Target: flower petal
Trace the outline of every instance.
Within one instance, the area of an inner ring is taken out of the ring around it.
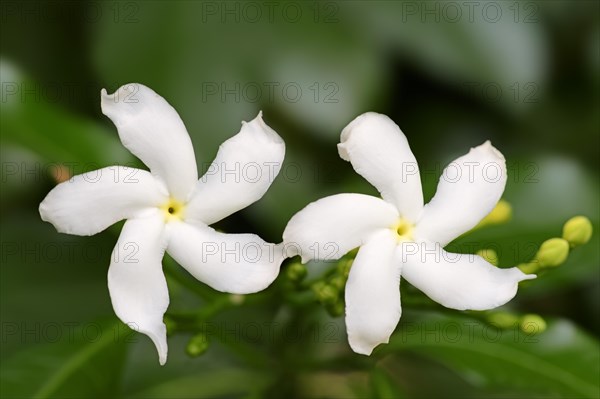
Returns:
[[[208,225],[220,220],[233,213],[248,206],[262,197],[280,171],[285,153],[285,144],[275,131],[263,122],[261,112],[255,119],[248,123],[243,122],[240,132],[223,143],[220,147],[216,157],[206,173],[197,183],[186,210],[186,220],[193,222],[201,222]]]
[[[360,248],[351,268],[345,291],[346,309],[346,323],[349,342],[354,352],[366,355],[370,355],[373,349],[379,344],[389,342],[389,338],[398,324],[401,315],[400,292],[400,281],[401,263],[398,255],[396,239],[390,230],[380,230],[369,237],[367,243]]]
[[[283,234],[284,244],[288,256],[300,255],[304,263],[312,259],[327,260],[338,259],[352,249],[364,244],[367,237],[379,229],[390,227],[398,220],[399,216],[394,206],[376,197],[360,194],[339,194],[320,199],[310,204],[295,214],[289,221]]]
[[[167,199],[165,187],[148,172],[143,170],[119,166],[112,166],[76,176],[56,186],[46,197],[39,206],[39,210],[42,220],[52,223],[59,232],[78,235],[94,235],[122,219],[138,216],[150,207],[158,206]]]
[[[101,92],[101,104],[102,112],[112,120],[117,128],[123,145],[147,165],[153,174],[163,180],[172,195],[181,201],[186,201],[198,178],[196,161],[191,140],[183,123],[176,111],[166,100],[149,88],[139,83],[131,83],[121,87],[114,93],[109,96],[104,88]]]
[[[169,296],[166,282],[162,269],[162,259],[166,245],[166,239],[163,218],[157,211],[153,216],[143,218],[127,220],[112,254],[111,263],[108,274],[108,285],[113,308],[118,317],[133,329],[149,336],[157,348],[160,364],[164,365],[167,358],[166,326],[163,322],[163,316],[169,304]]]
[[[444,251],[439,244],[422,242],[420,243],[408,242],[402,244],[402,275],[406,280],[419,289],[432,299],[446,307],[461,310],[483,310],[492,309],[508,302],[516,295],[519,281],[535,278],[535,275],[526,275],[516,267],[504,269],[493,266],[478,255],[466,254],[455,254]]]
[[[353,169],[378,189],[383,199],[395,205],[403,217],[412,222],[416,221],[423,209],[423,196],[418,165],[406,138],[398,126],[387,116],[380,114],[369,112],[359,116],[343,129],[338,150],[341,158],[352,163]]]
[[[283,259],[281,245],[267,243],[255,234],[226,234],[218,232],[207,226],[196,225],[180,222],[178,223],[169,223],[167,227],[170,239],[167,252],[192,275],[199,280],[219,291],[240,294],[254,293],[262,290],[269,286],[277,276]]]
[[[485,143],[470,150],[468,154],[458,158],[446,167],[440,179],[435,196],[424,208],[422,216],[418,222],[414,233],[417,240],[423,240],[440,243],[443,247],[455,238],[471,229],[488,214],[492,211],[503,193],[507,178],[505,160],[502,154],[490,144],[487,140]]]

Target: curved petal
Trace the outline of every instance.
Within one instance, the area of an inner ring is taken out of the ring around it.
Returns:
[[[108,285],[113,308],[118,317],[133,329],[149,336],[155,345],[159,355],[160,364],[164,365],[167,358],[166,326],[163,322],[163,316],[169,304],[169,296],[166,282],[162,269],[162,259],[166,245],[166,240],[163,220],[157,211],[153,216],[137,219],[127,220],[112,254],[111,263],[108,274]]]
[[[143,170],[119,166],[112,166],[76,176],[56,186],[46,197],[39,206],[39,210],[42,220],[52,223],[59,232],[78,235],[94,235],[120,220],[137,216],[148,208],[158,206],[168,198],[164,186],[148,172]]]
[[[208,225],[220,220],[233,213],[248,206],[262,197],[280,171],[285,153],[285,146],[283,141],[276,132],[262,121],[262,111],[255,119],[248,123],[243,122],[240,132],[223,143],[220,147],[216,157],[206,173],[197,183],[186,210],[186,220],[193,222],[201,222]]]
[[[192,275],[199,280],[219,291],[240,294],[254,293],[262,290],[269,286],[277,276],[283,259],[281,245],[267,243],[255,234],[226,234],[218,232],[207,226],[193,225],[183,222],[167,224],[170,237],[167,252]]]
[[[295,214],[289,221],[283,234],[284,244],[288,256],[301,255],[303,264],[312,259],[327,260],[338,259],[351,250],[363,244],[368,236],[379,229],[390,227],[396,223],[399,217],[398,213],[394,206],[376,197],[360,194],[339,194],[320,199],[310,204]]]
[[[400,292],[400,281],[401,265],[397,249],[397,241],[390,230],[380,230],[371,236],[365,245],[361,247],[352,265],[346,285],[345,297],[346,303],[346,323],[349,342],[354,352],[366,355],[370,355],[373,349],[379,344],[389,342],[389,338],[398,324],[401,315]]]
[[[352,163],[353,168],[362,176],[378,189],[383,199],[395,205],[403,217],[412,222],[417,220],[423,208],[423,196],[418,165],[406,138],[398,126],[387,116],[380,114],[369,112],[359,116],[343,129],[338,150],[341,158]]]
[[[104,88],[101,92],[101,104],[102,112],[111,119],[117,128],[122,144],[148,166],[153,174],[163,180],[172,195],[182,202],[186,201],[198,178],[196,161],[191,140],[183,123],[176,111],[166,100],[149,88],[139,83],[131,83],[121,87],[114,93],[109,96]]]
[[[439,244],[407,242],[402,244],[402,275],[406,280],[419,289],[432,299],[446,307],[461,310],[483,310],[492,309],[508,302],[516,295],[519,281],[535,278],[535,275],[526,275],[516,267],[504,269],[493,266],[478,255],[466,254],[455,254],[444,251]]]
[[[417,239],[440,243],[443,247],[457,237],[471,229],[488,214],[492,211],[503,193],[507,178],[505,160],[502,154],[490,144],[487,140],[484,144],[471,149],[469,153],[455,160],[446,167],[440,179],[435,196],[424,208],[421,219],[417,223],[414,234]]]

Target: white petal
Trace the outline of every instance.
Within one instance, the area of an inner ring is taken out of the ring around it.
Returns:
[[[270,285],[278,275],[280,266],[284,258],[282,252],[281,245],[267,243],[255,234],[228,234],[220,233],[209,227],[181,222],[177,223],[169,223],[167,227],[170,237],[167,252],[192,275],[199,280],[219,291],[240,294],[246,294],[261,291]]]
[[[455,238],[471,229],[488,214],[492,211],[503,193],[507,178],[505,160],[502,154],[487,141],[483,144],[470,150],[469,153],[455,160],[446,167],[440,179],[435,196],[424,208],[422,216],[418,222],[414,233],[417,240],[423,240],[440,243],[443,247]]]
[[[167,196],[164,186],[152,176],[149,172],[139,169],[117,166],[112,166],[76,176],[69,180],[59,184],[49,193],[39,206],[39,210],[42,220],[52,223],[59,232],[78,235],[94,235],[120,220],[137,216],[149,208],[158,206],[166,200]]]
[[[162,366],[166,361],[167,355],[166,327],[162,320],[169,304],[168,290],[161,263],[166,245],[166,239],[163,218],[157,211],[153,216],[137,219],[127,220],[112,254],[111,263],[108,274],[108,285],[114,310],[118,317],[132,328],[149,336],[155,345],[159,355],[159,360]]]
[[[354,352],[366,355],[370,355],[373,349],[379,344],[389,342],[389,338],[398,324],[401,315],[400,292],[399,286],[400,282],[401,265],[397,249],[397,242],[391,230],[380,230],[371,236],[366,244],[361,247],[351,268],[345,291],[346,309],[346,323],[349,342]]]
[[[391,227],[396,223],[399,217],[397,210],[394,206],[376,197],[360,194],[339,194],[320,199],[308,205],[293,216],[288,223],[283,234],[284,246],[288,256],[301,255],[303,263],[313,259],[325,260],[338,259],[351,250],[365,243],[366,238],[379,229]]]
[[[198,178],[196,162],[191,140],[183,123],[176,111],[166,100],[149,88],[139,83],[131,83],[121,87],[114,93],[109,96],[104,88],[101,93],[101,102],[102,112],[112,120],[116,126],[123,145],[147,165],[153,174],[165,182],[171,195],[182,201],[186,201]]]
[[[255,119],[248,123],[243,122],[240,132],[223,143],[220,147],[216,157],[206,173],[197,183],[186,210],[186,220],[211,224],[259,200],[265,193],[281,169],[285,151],[284,141],[268,126],[262,121],[262,112]]]
[[[406,138],[398,126],[388,116],[370,112],[359,116],[343,129],[338,150],[341,158],[351,162],[354,169],[380,191],[383,199],[395,205],[402,216],[410,221],[415,222],[421,213],[423,206],[423,196],[418,165]]]
[[[402,244],[402,275],[406,280],[419,289],[432,299],[446,307],[461,310],[483,310],[492,309],[508,302],[516,295],[519,281],[535,278],[535,275],[527,275],[523,273],[516,267],[504,269],[493,266],[478,255],[466,254],[455,254],[444,251],[439,244],[420,242],[422,243],[409,242]]]

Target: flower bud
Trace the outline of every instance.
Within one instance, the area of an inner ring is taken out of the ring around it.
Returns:
[[[489,225],[494,225],[503,223],[507,222],[511,219],[512,215],[512,206],[505,200],[501,199],[496,205],[494,209],[476,226],[476,228]]]
[[[498,256],[495,250],[491,249],[482,249],[476,252],[476,254],[480,256],[484,259],[491,264],[495,266],[498,266],[499,262]]]
[[[240,294],[229,294],[229,300],[231,304],[238,306],[243,304],[245,300],[245,296]]]
[[[334,275],[329,281],[330,286],[331,285],[340,291],[344,289],[345,285],[347,279],[342,276],[338,275]]]
[[[523,273],[528,274],[535,274],[539,271],[540,267],[540,266],[539,262],[535,261],[534,262],[526,263],[521,264],[517,266]]]
[[[335,303],[338,299],[339,295],[339,290],[332,286],[321,281],[314,284],[312,288],[315,294],[318,301],[324,304],[331,304]]]
[[[186,347],[186,352],[189,356],[193,357],[197,357],[203,354],[208,348],[208,337],[203,333],[198,333],[191,338],[188,343]]]
[[[536,255],[536,259],[538,260],[541,267],[554,267],[563,263],[567,258],[569,251],[569,243],[565,240],[561,238],[553,238],[545,241],[541,246]]]
[[[326,309],[330,316],[335,317],[339,317],[345,314],[345,305],[344,301],[341,300],[337,300],[337,301],[333,303],[326,306]]]
[[[545,331],[547,327],[545,320],[540,316],[536,314],[527,314],[522,317],[520,323],[520,327],[523,332],[530,335],[537,334],[541,333]]]
[[[505,200],[501,199],[495,207],[487,217],[489,223],[498,224],[506,222],[510,220],[512,216],[512,206]]]
[[[302,264],[298,262],[294,262],[287,267],[286,271],[286,275],[291,281],[298,282],[302,281],[306,276],[307,275],[307,271],[306,267]]]
[[[572,218],[566,222],[563,228],[563,232],[562,237],[569,242],[570,246],[573,247],[585,244],[590,240],[593,230],[592,224],[588,218],[583,216],[577,216]]]
[[[498,311],[499,312],[494,312],[488,315],[487,319],[489,323],[500,329],[509,329],[519,324],[519,320],[518,316],[508,312]]]

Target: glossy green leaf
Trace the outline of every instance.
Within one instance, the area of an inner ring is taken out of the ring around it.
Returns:
[[[506,395],[535,395],[539,397],[572,397],[597,398],[600,393],[600,347],[597,340],[588,335],[571,322],[561,319],[549,320],[548,328],[543,334],[527,335],[517,330],[499,330],[476,319],[465,316],[449,317],[434,313],[409,313],[387,346],[381,347],[379,355],[407,351],[424,356],[447,367],[481,392],[494,392]]]
[[[68,334],[63,334],[60,341],[33,346],[2,362],[1,373],[1,396],[7,398],[80,398],[84,397],[99,398],[114,397],[118,390],[119,376],[122,370],[126,353],[124,344],[129,337],[125,327],[114,323],[110,324],[88,323],[83,327],[72,331]]]
[[[238,397],[262,391],[271,382],[271,378],[266,372],[235,368],[227,368],[223,369],[206,369],[194,374],[187,373],[177,377],[175,376],[167,380],[156,383],[149,382],[147,386],[140,391],[126,394],[128,398],[135,398],[144,399],[168,397],[182,399],[204,397]]]
[[[76,174],[106,166],[131,162],[132,157],[119,141],[116,129],[112,130],[103,127],[100,123],[72,114],[40,95],[41,86],[30,80],[19,71],[17,67],[2,59],[0,66],[2,72],[3,102],[0,121],[1,120],[2,142],[21,145],[40,157],[44,163],[44,167],[38,165],[38,169],[44,170],[49,163],[62,164],[71,169],[71,174]],[[24,96],[24,91],[28,88],[34,88],[31,96]],[[100,107],[100,94],[98,90],[98,110]]]

